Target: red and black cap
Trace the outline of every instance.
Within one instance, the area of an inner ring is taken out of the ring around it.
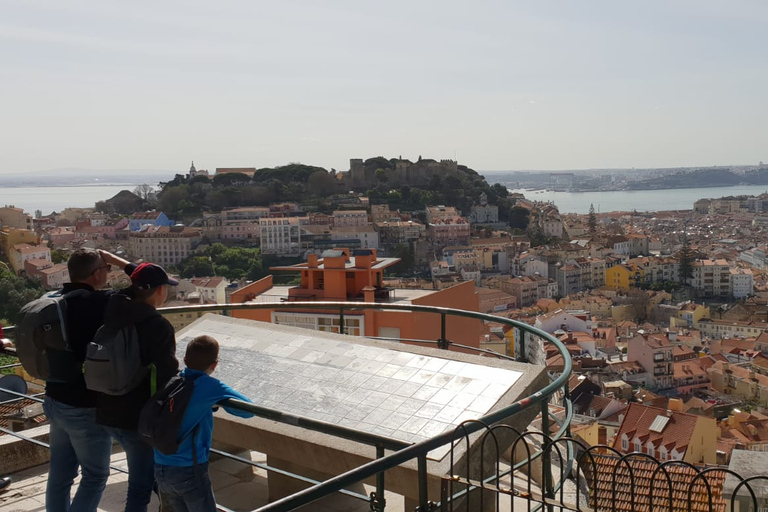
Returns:
[[[158,265],[151,263],[142,263],[136,267],[130,276],[133,287],[139,290],[146,290],[163,285],[169,285],[174,286],[180,284],[177,280],[170,278],[164,269]]]

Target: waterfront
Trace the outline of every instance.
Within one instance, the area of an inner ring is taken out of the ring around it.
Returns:
[[[527,199],[539,201],[551,201],[556,205],[561,213],[576,213],[587,214],[592,203],[596,212],[629,211],[635,210],[642,211],[691,210],[695,201],[702,198],[717,198],[725,196],[746,195],[759,195],[766,192],[766,185],[749,185],[744,186],[695,188],[679,189],[625,191],[581,192],[528,191],[523,189],[510,189],[510,192],[523,193]]]
[[[90,185],[86,186],[74,186],[4,187],[0,188],[0,206],[11,205],[23,209],[32,216],[36,210],[41,210],[45,216],[53,211],[59,212],[68,207],[86,207],[93,208],[96,202],[111,198],[122,190],[128,190],[133,191],[137,185]]]

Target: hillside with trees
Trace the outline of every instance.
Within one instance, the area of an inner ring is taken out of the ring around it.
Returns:
[[[330,212],[338,208],[335,197],[342,197],[352,189],[347,173],[340,173],[320,167],[301,164],[290,164],[285,166],[257,169],[252,177],[245,174],[231,173],[211,177],[198,175],[190,178],[178,173],[172,181],[161,184],[161,189],[157,196],[157,208],[172,216],[199,214],[204,211],[218,211],[226,208],[252,206],[263,206],[282,201],[294,201],[311,206],[319,211]],[[397,160],[378,157],[364,161],[366,168],[373,169],[374,182],[363,191],[374,204],[388,203],[392,209],[419,210],[428,205],[444,204],[454,206],[465,212],[485,193],[490,203],[499,205],[501,220],[507,220],[511,205],[506,202],[507,188],[499,184],[490,186],[479,173],[463,165],[456,166],[455,172],[435,174],[428,180],[396,180],[392,175]]]

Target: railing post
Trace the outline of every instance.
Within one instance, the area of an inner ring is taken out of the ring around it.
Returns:
[[[438,348],[443,349],[448,349],[449,347],[447,338],[446,333],[446,314],[443,312],[441,312],[441,334],[437,344]]]
[[[429,512],[428,494],[427,461],[426,454],[422,454],[418,456],[418,478],[419,500],[419,512]]]
[[[340,306],[339,311],[339,333],[342,334],[346,334],[344,315],[344,308]]]
[[[370,494],[371,502],[370,507],[373,512],[384,512],[386,506],[385,493],[385,472],[383,471],[376,475],[376,491]],[[383,458],[385,455],[385,449],[381,444],[377,444],[376,447],[377,459]]]
[[[542,495],[546,498],[554,498],[551,467],[551,450],[552,446],[547,444],[546,437],[542,445]],[[544,435],[550,437],[550,424],[548,404],[549,398],[548,396],[541,401],[541,429]],[[551,504],[547,506],[547,510],[551,512],[554,511]]]

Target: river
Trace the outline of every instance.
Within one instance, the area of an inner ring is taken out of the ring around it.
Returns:
[[[36,210],[41,210],[45,216],[53,211],[59,212],[68,207],[93,208],[96,202],[111,198],[122,190],[128,190],[133,191],[137,185],[124,185],[106,185],[34,187],[0,187],[0,206],[12,205],[23,209],[32,216]]]
[[[719,187],[641,191],[575,192],[531,191],[520,189],[513,189],[509,191],[523,193],[527,199],[553,202],[561,213],[588,213],[591,203],[597,212],[626,211],[650,211],[692,209],[695,201],[701,198],[737,195],[757,195],[766,192],[766,186],[734,186],[732,187]],[[93,207],[96,202],[111,198],[122,190],[134,190],[138,184],[113,184],[98,185],[12,187],[0,186],[0,206],[13,205],[33,215],[38,208],[46,215],[53,211],[60,212],[67,207]]]
[[[510,192],[523,193],[527,199],[533,200],[553,202],[558,208],[561,213],[576,213],[585,214],[589,212],[590,204],[594,204],[595,212],[629,211],[654,211],[692,209],[695,201],[702,198],[717,198],[725,196],[748,195],[759,195],[766,192],[767,187],[763,185],[747,185],[743,186],[654,190],[586,192],[529,191],[522,189],[510,189]]]

